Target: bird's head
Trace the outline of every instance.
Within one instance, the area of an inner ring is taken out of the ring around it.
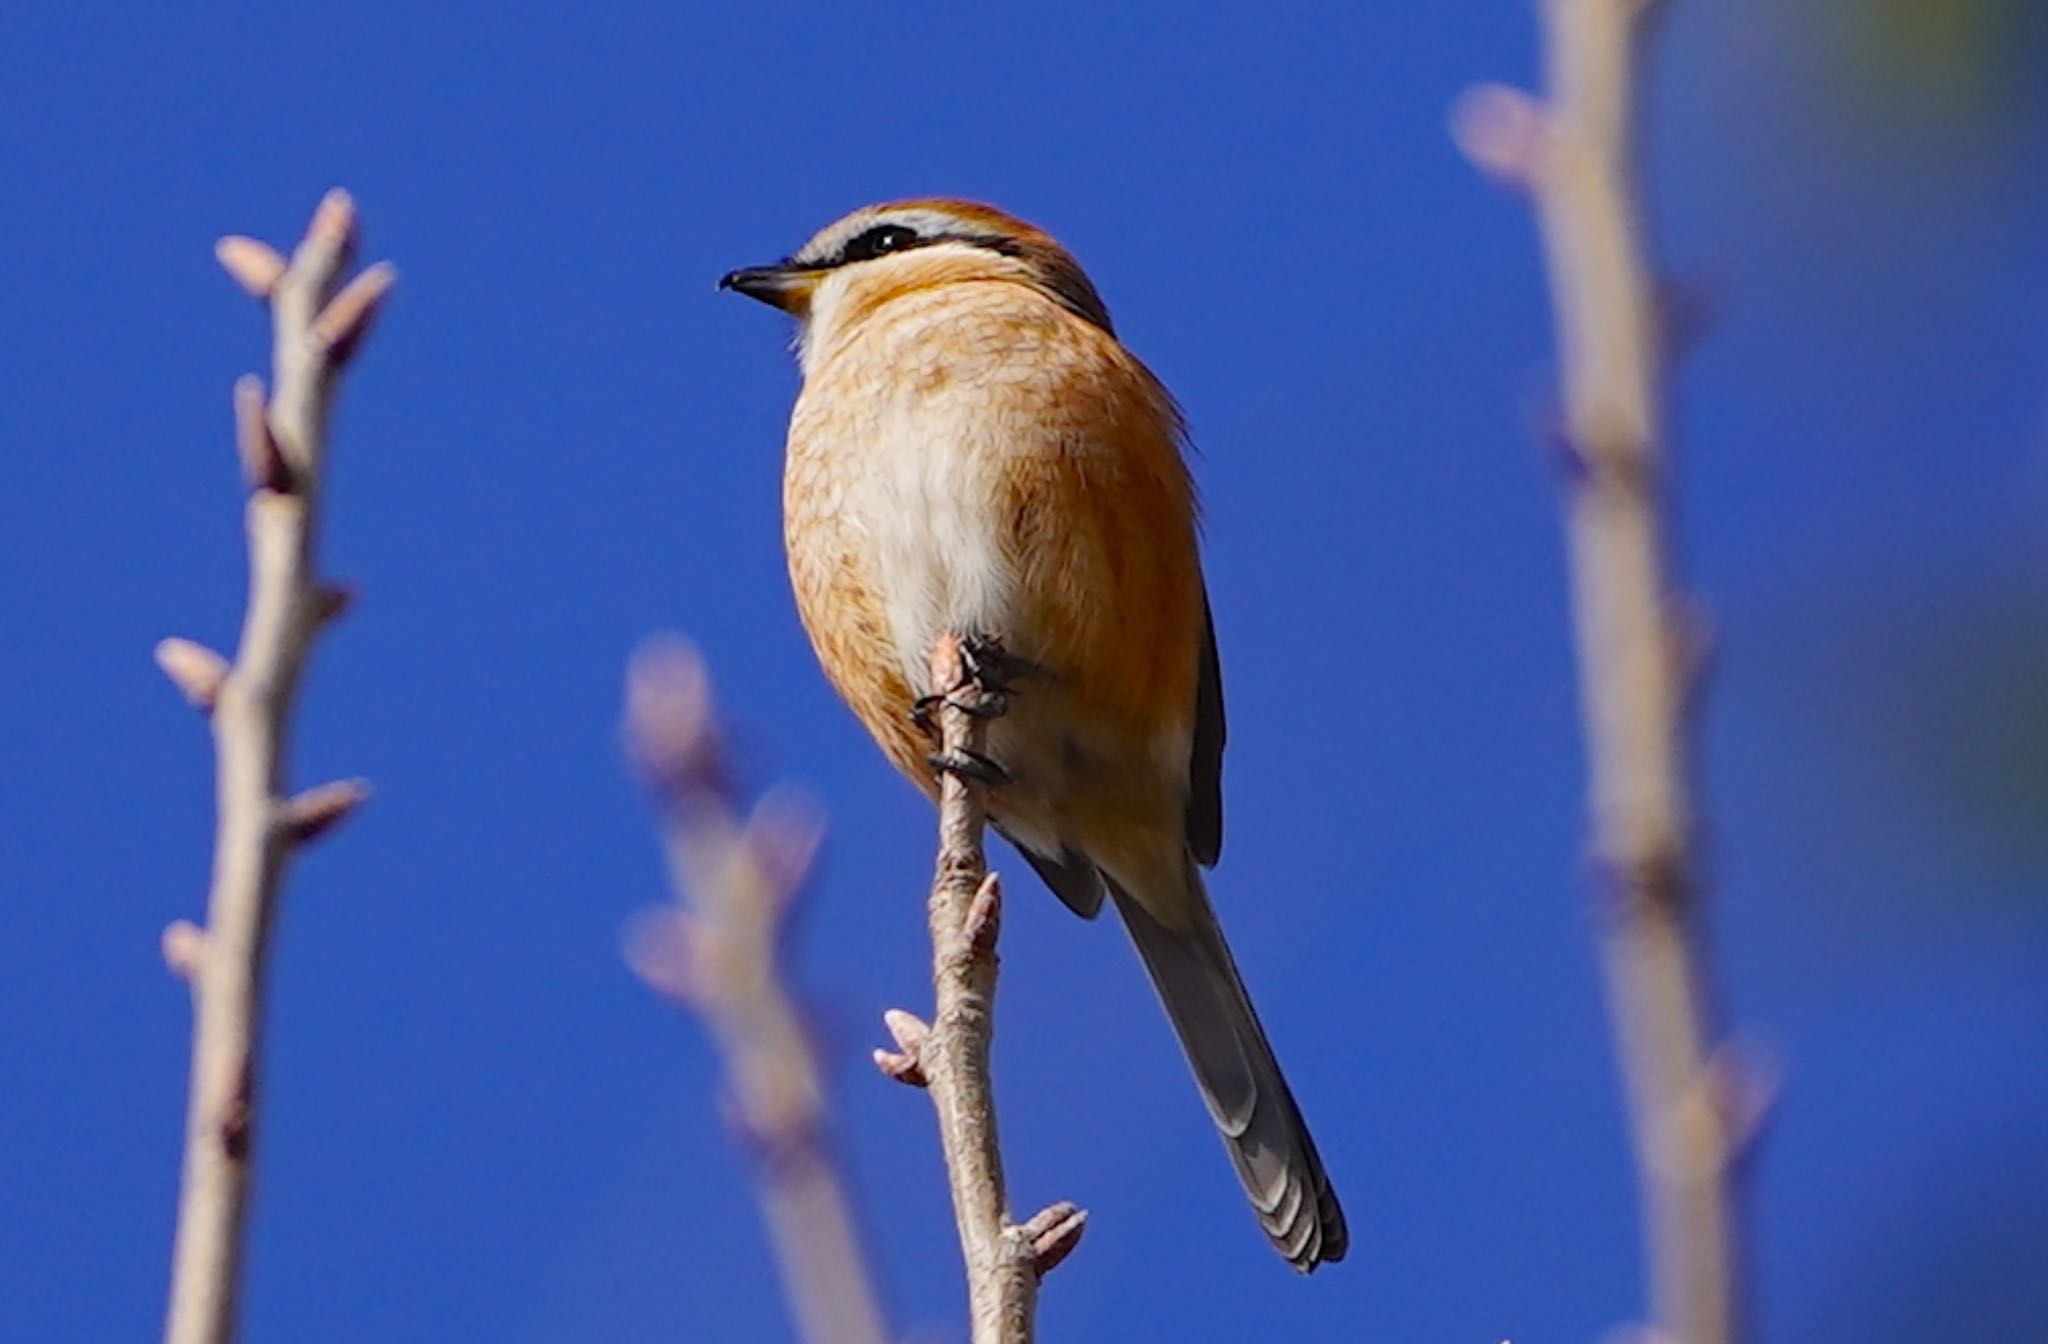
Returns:
[[[895,296],[951,283],[996,280],[1028,285],[1106,331],[1112,330],[1109,314],[1093,285],[1067,250],[1041,229],[988,205],[931,197],[864,207],[829,225],[783,262],[731,271],[718,284],[786,311],[812,329],[843,323]]]

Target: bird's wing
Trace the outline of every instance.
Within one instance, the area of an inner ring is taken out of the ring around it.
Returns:
[[[1195,717],[1190,758],[1186,818],[1188,846],[1195,859],[1204,866],[1213,866],[1220,856],[1223,828],[1221,784],[1222,761],[1227,733],[1219,655],[1210,605],[1205,590],[1203,598],[1203,637],[1196,691]]]

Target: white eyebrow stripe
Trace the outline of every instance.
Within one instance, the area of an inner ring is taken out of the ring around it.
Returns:
[[[957,215],[927,208],[887,210],[853,216],[828,235],[817,240],[792,259],[799,262],[822,264],[840,256],[852,239],[878,226],[897,225],[912,229],[922,240],[941,235],[956,234],[984,237],[988,231],[975,229],[969,221]]]

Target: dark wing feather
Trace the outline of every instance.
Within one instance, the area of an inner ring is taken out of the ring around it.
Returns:
[[[1063,850],[1057,858],[1041,854],[1017,841],[996,822],[990,823],[1014,846],[1052,891],[1073,911],[1085,919],[1092,919],[1099,913],[1106,894],[1101,877],[1094,865],[1083,856],[1070,849]]]
[[[1205,591],[1203,646],[1199,668],[1185,820],[1189,850],[1202,866],[1214,866],[1220,855],[1223,825],[1221,786],[1222,759],[1227,735],[1219,655],[1213,621]]]

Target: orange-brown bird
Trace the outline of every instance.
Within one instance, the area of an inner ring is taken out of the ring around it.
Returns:
[[[788,430],[784,533],[799,613],[828,677],[897,767],[933,795],[932,747],[911,710],[943,687],[928,686],[931,649],[946,631],[985,641],[1008,666],[1007,712],[989,724],[990,818],[1069,907],[1089,918],[1111,899],[1136,943],[1263,1229],[1282,1255],[1303,1273],[1346,1253],[1346,1221],[1221,932],[1198,869],[1218,860],[1222,828],[1220,776],[1226,730],[1219,665],[1198,550],[1195,493],[1183,458],[1184,426],[1169,392],[1119,341],[1099,293],[1067,251],[1044,231],[984,204],[929,198],[868,207],[831,224],[784,262],[730,272],[720,283],[797,317],[803,384]]]

